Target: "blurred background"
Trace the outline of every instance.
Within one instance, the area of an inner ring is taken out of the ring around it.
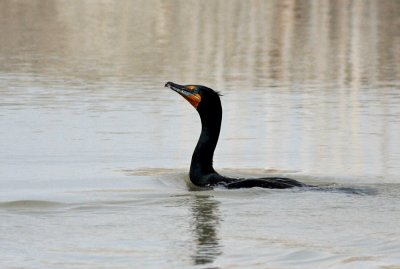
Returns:
[[[398,1],[184,1],[44,1],[1,1],[0,6],[0,122],[2,178],[19,177],[16,173],[40,174],[58,177],[63,175],[85,177],[76,167],[85,162],[105,173],[115,169],[187,167],[200,130],[198,116],[188,104],[163,87],[166,80],[184,84],[203,84],[222,92],[224,113],[221,139],[215,157],[215,166],[225,168],[261,168],[296,171],[317,176],[360,178],[364,180],[398,182],[400,157],[399,143],[400,123],[400,69],[400,21]]]

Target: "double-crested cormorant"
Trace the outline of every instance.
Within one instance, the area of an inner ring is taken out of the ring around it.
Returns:
[[[185,98],[188,102],[194,106],[200,115],[202,126],[201,134],[192,157],[190,169],[190,179],[195,185],[200,186],[212,187],[219,185],[234,189],[239,188],[249,188],[254,187],[284,189],[284,188],[301,187],[308,186],[293,179],[277,177],[270,177],[249,179],[237,178],[230,178],[222,176],[215,171],[213,167],[213,157],[219,136],[222,118],[222,110],[220,98],[218,93],[210,88],[199,85],[179,85],[172,82],[167,82],[164,86],[170,88],[178,93]]]

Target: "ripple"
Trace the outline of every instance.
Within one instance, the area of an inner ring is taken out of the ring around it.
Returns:
[[[11,209],[42,209],[57,208],[65,206],[66,204],[61,203],[52,201],[34,200],[17,200],[19,201],[0,202],[0,208]]]

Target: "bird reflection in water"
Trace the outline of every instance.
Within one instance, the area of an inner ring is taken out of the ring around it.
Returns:
[[[221,247],[219,243],[218,231],[220,222],[218,208],[219,202],[213,199],[212,195],[196,195],[193,200],[191,209],[193,218],[193,232],[196,245],[196,250],[193,256],[194,264],[199,265],[212,263],[221,253]]]

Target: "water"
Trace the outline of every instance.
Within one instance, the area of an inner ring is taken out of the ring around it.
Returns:
[[[400,3],[396,1],[135,1],[0,1],[0,268],[398,268],[400,264],[399,192],[400,188],[400,31]],[[241,176],[282,175],[323,186],[319,189],[268,190],[262,189],[232,190],[200,190],[189,183],[187,174],[192,152],[200,131],[200,122],[194,109],[178,95],[163,87],[166,81],[204,84],[222,92],[223,124],[214,162],[217,170],[224,174]]]

